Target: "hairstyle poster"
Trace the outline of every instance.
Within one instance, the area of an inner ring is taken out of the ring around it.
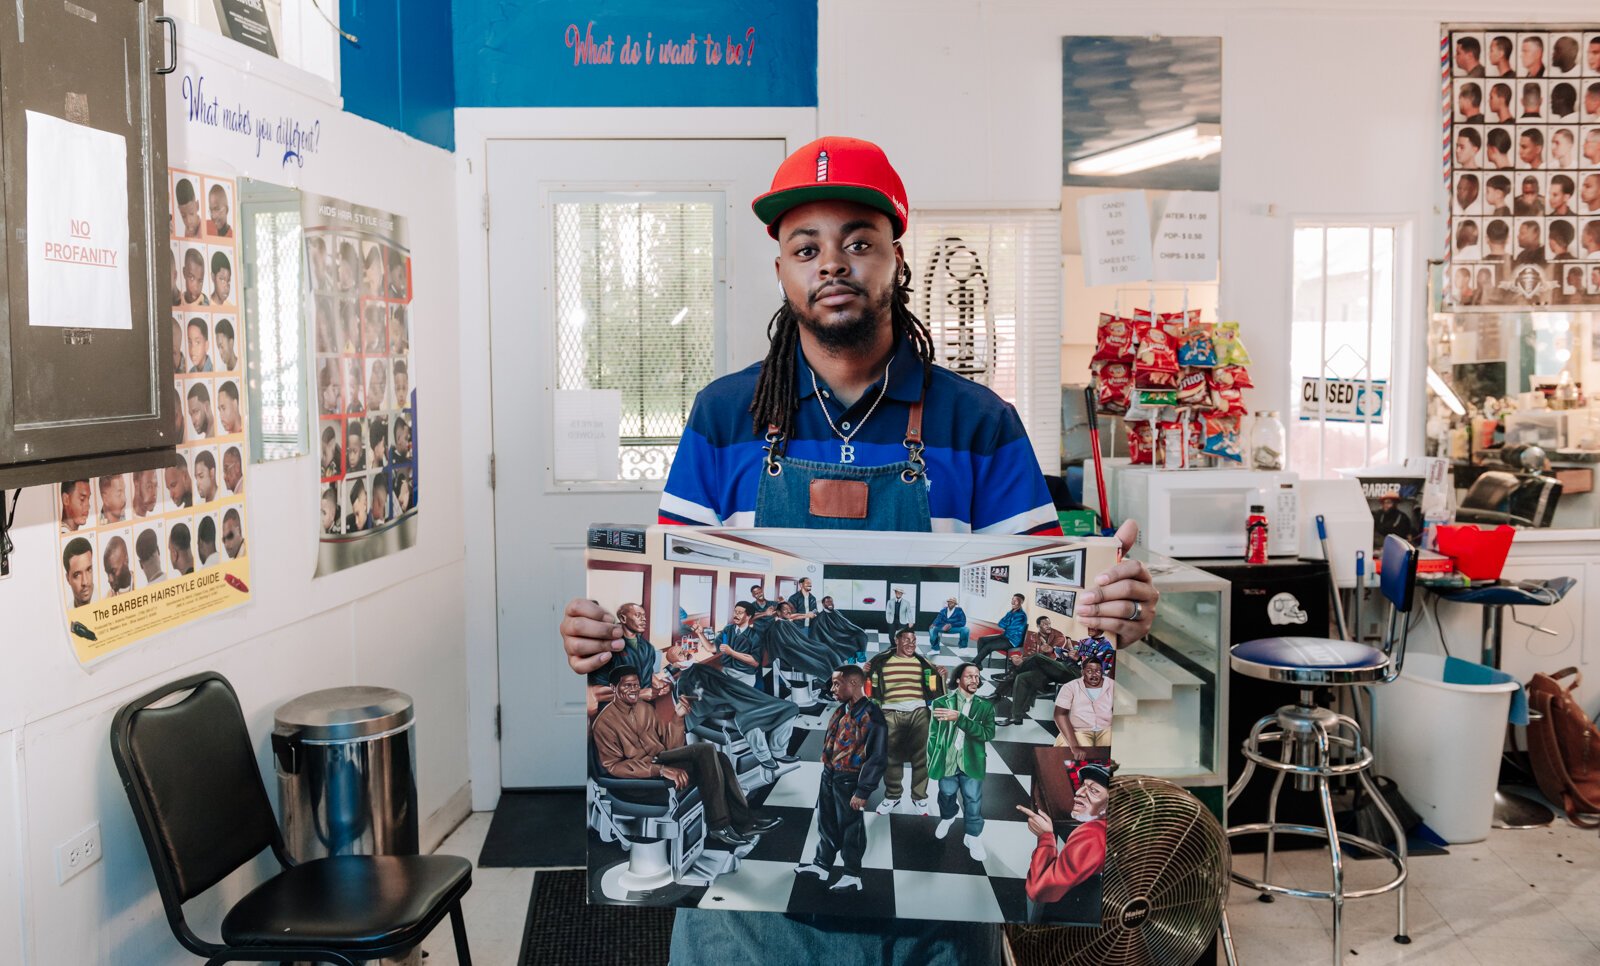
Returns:
[[[307,266],[306,315],[310,327],[312,398],[316,400],[312,445],[319,469],[317,576],[333,573],[414,545],[419,491],[416,389],[412,374],[412,268],[405,217],[324,196],[304,194],[302,204],[302,225]]]
[[[1445,305],[1451,309],[1497,311],[1545,307],[1595,308],[1600,305],[1600,24],[1563,26],[1544,24],[1447,27],[1441,39],[1441,73],[1444,131],[1443,158],[1449,193]]]
[[[1138,705],[1117,692],[1115,643],[1092,636],[1074,617],[1074,592],[1118,559],[1115,540],[936,534],[882,538],[843,531],[596,526],[588,532],[587,591],[623,628],[623,647],[589,682],[587,847],[591,903],[952,921],[1099,924],[1114,721]],[[919,591],[911,607],[892,608],[896,588]]]
[[[238,255],[234,223],[235,180],[172,168],[169,175],[173,221],[169,232],[173,258],[170,326],[177,399],[172,415],[180,442],[170,466],[60,483],[57,508],[66,624],[79,662],[90,663],[160,631],[243,604],[249,599],[246,488],[249,455],[244,334],[235,271]]]

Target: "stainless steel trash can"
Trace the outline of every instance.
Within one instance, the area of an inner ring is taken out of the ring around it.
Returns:
[[[415,854],[419,853],[413,702],[408,695],[392,689],[373,687],[343,687],[307,693],[278,708],[271,740],[279,783],[281,817],[287,849],[295,862],[336,855],[383,854]],[[403,959],[383,961],[411,966],[421,962],[419,948]]]

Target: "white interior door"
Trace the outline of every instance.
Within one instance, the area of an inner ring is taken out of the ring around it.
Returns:
[[[496,477],[495,535],[501,710],[501,781],[506,788],[575,786],[585,780],[585,683],[567,667],[555,632],[566,600],[585,595],[583,552],[589,523],[653,523],[660,493],[692,394],[712,378],[764,355],[766,321],[776,304],[772,241],[748,207],[786,154],[783,140],[522,140],[491,142],[488,153],[492,400]],[[617,470],[557,474],[553,428],[558,392],[605,389],[611,405],[621,397]]]

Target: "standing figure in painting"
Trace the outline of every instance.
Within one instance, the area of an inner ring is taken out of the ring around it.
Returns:
[[[835,857],[842,859],[842,876],[828,888],[838,892],[862,890],[861,867],[866,848],[866,833],[863,810],[885,771],[887,728],[883,712],[865,696],[866,675],[857,664],[839,668],[832,687],[841,704],[831,717],[825,737],[818,799],[819,839],[813,859],[796,866],[796,874],[811,874],[825,881],[830,878]]]
[[[882,706],[887,723],[887,766],[884,797],[877,808],[878,815],[887,815],[901,804],[903,781],[903,765],[910,764],[912,772],[911,794],[913,811],[921,816],[931,814],[927,795],[928,771],[928,743],[931,719],[929,703],[944,693],[944,679],[940,669],[917,652],[915,631],[905,627],[896,633],[893,650],[879,653],[867,665],[873,699]]]
[[[898,588],[893,591],[893,597],[886,603],[885,610],[886,629],[892,637],[897,636],[900,629],[914,626],[915,618],[913,602],[905,599],[903,590]]]
[[[721,657],[723,671],[752,686],[757,686],[761,670],[762,636],[754,627],[746,603],[734,604],[730,623],[722,629],[713,641],[704,629],[696,626],[695,631],[708,651],[716,653]]]
[[[1101,872],[1105,865],[1107,836],[1105,816],[1109,799],[1110,771],[1104,764],[1088,763],[1077,769],[1078,788],[1072,800],[1070,819],[1058,823],[1042,812],[1017,806],[1028,818],[1028,829],[1038,838],[1025,882],[1030,923],[1042,921],[1045,906],[1064,898],[1069,891]]]
[[[956,819],[958,796],[964,824],[964,842],[974,860],[983,861],[987,854],[980,838],[985,823],[982,813],[982,790],[986,775],[987,743],[995,737],[996,723],[993,704],[976,694],[982,682],[980,670],[975,664],[962,663],[951,673],[951,692],[933,701],[932,708],[933,723],[930,730],[927,753],[930,777],[938,782],[938,803],[940,820],[935,832],[935,837],[943,840]]]
[[[647,618],[644,608],[640,604],[629,602],[621,604],[616,610],[617,622],[623,632],[623,646],[617,660],[638,672],[640,684],[639,700],[650,702],[671,690],[671,679],[658,671],[659,657],[656,649],[646,638]],[[607,681],[609,674],[597,673],[589,676],[591,712],[600,704],[615,697]]]
[[[1059,733],[1056,744],[1070,748],[1075,758],[1082,759],[1095,749],[1103,751],[1110,746],[1116,682],[1104,675],[1103,664],[1099,658],[1091,657],[1083,660],[1081,677],[1063,685],[1057,697],[1054,717]]]
[[[798,582],[798,590],[786,600],[795,610],[795,619],[808,629],[812,626],[812,622],[818,612],[818,600],[812,590],[812,582],[810,578],[801,578]]]
[[[947,599],[946,606],[935,617],[929,628],[930,647],[933,653],[939,653],[941,633],[950,632],[957,638],[957,649],[963,649],[968,645],[969,633],[965,612],[959,605],[956,597],[952,596]]]

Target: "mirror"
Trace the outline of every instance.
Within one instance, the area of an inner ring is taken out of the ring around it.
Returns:
[[[240,233],[248,374],[251,385],[252,460],[257,463],[301,456],[307,452],[306,341],[303,307],[301,216],[301,195],[298,190],[257,180],[241,178],[236,223]]]

